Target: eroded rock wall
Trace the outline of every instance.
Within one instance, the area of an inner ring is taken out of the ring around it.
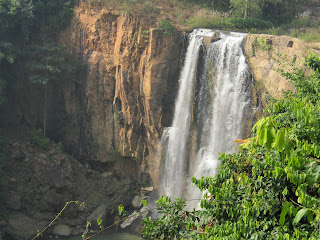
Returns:
[[[243,45],[244,51],[246,55],[249,66],[253,74],[256,84],[257,91],[260,92],[262,100],[263,108],[266,106],[266,97],[269,93],[273,98],[280,99],[283,95],[283,91],[294,91],[294,88],[291,83],[282,76],[278,70],[280,68],[287,70],[289,70],[292,62],[294,66],[303,67],[303,62],[304,56],[307,56],[309,50],[313,53],[320,53],[320,43],[307,43],[300,40],[299,39],[286,36],[279,36],[260,34],[261,35],[253,34],[246,35]]]
[[[60,42],[67,46],[68,50],[75,54],[80,54],[87,64],[87,72],[85,78],[79,83],[65,83],[63,92],[65,104],[68,114],[78,121],[74,122],[80,129],[65,135],[66,140],[69,144],[69,149],[76,151],[79,149],[79,153],[100,162],[114,162],[114,167],[126,175],[132,175],[136,180],[140,180],[140,173],[153,173],[152,161],[163,126],[169,126],[171,119],[171,114],[174,104],[182,50],[182,34],[178,33],[165,35],[154,28],[156,26],[151,19],[145,19],[117,13],[109,10],[92,8],[87,5],[76,8],[74,17],[70,25],[60,36]],[[77,106],[81,106],[80,112]],[[83,117],[79,117],[82,113]]]

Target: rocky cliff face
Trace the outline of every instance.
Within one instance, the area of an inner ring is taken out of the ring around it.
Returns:
[[[105,9],[96,8],[89,5],[81,5],[75,9],[75,13],[70,25],[59,37],[59,42],[67,47],[68,51],[81,57],[86,65],[86,72],[82,78],[73,80],[62,80],[53,84],[49,82],[48,91],[48,130],[53,139],[64,140],[68,152],[79,158],[82,158],[84,163],[90,162],[99,172],[112,171],[123,178],[130,178],[137,182],[150,180],[155,184],[158,178],[159,161],[154,161],[158,143],[163,128],[171,124],[179,71],[184,50],[182,32],[176,32],[167,36],[156,30],[155,20],[151,18],[136,17]],[[258,95],[260,95],[264,106],[266,103],[265,98],[268,93],[275,98],[280,98],[283,90],[294,90],[290,84],[277,73],[279,54],[286,55],[288,59],[293,58],[301,65],[300,61],[310,48],[316,53],[320,48],[320,44],[306,44],[294,38],[265,35],[248,35],[243,44],[247,59],[256,82],[256,90],[253,94],[253,103],[258,102]],[[33,126],[42,121],[41,115],[42,109],[40,105],[42,90],[20,80],[24,77],[18,75],[10,90],[9,109],[8,118],[11,123]]]
[[[281,98],[284,90],[285,91],[289,90],[294,91],[293,86],[279,73],[278,69],[283,68],[289,70],[291,64],[301,67],[303,66],[303,58],[307,55],[309,50],[313,53],[320,53],[320,43],[306,43],[298,39],[285,36],[277,36],[261,34],[262,35],[250,34],[245,39],[243,46],[249,66],[253,74],[256,84],[257,91],[261,93],[263,108],[266,104],[266,95],[268,94],[277,99]],[[282,66],[278,66],[280,62]]]
[[[148,172],[152,174],[152,160],[156,145],[162,131],[162,127],[170,124],[171,114],[175,98],[174,94],[178,78],[182,46],[182,34],[165,35],[155,29],[152,19],[143,19],[117,13],[113,11],[81,6],[75,9],[75,15],[70,25],[60,36],[60,42],[68,47],[69,51],[75,54],[80,54],[87,64],[87,74],[81,83],[65,83],[63,92],[66,110],[73,118],[79,120],[75,123],[79,130],[66,135],[66,139],[69,144],[69,149],[79,149],[80,156],[84,154],[89,158],[106,163],[114,162],[114,168],[125,175],[132,176],[135,180],[140,180],[140,173]],[[80,104],[83,109],[76,109]],[[81,113],[85,117],[80,117]]]

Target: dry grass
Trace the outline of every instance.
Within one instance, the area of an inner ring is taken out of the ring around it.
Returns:
[[[86,4],[90,7],[99,8],[104,8],[106,7],[122,14],[130,14],[136,16],[140,16],[146,18],[150,18],[150,20],[158,22],[162,20],[169,19],[179,29],[186,29],[184,23],[186,19],[189,19],[195,15],[199,15],[203,13],[207,15],[213,14],[214,11],[210,11],[209,9],[203,9],[199,6],[189,3],[183,3],[178,0],[79,0],[79,4]]]
[[[312,20],[308,14],[308,8],[299,15],[302,15],[291,22],[280,26],[262,30],[258,28],[239,29],[234,27],[230,20],[231,14],[217,11],[198,5],[178,0],[79,0],[80,4],[87,4],[91,7],[98,8],[106,8],[111,9],[120,14],[129,14],[147,19],[151,25],[156,26],[156,23],[165,20],[169,20],[180,30],[191,30],[194,28],[209,28],[229,30],[248,31],[256,33],[267,33],[277,35],[290,35],[294,37],[297,37],[305,41],[312,42],[320,41],[320,33],[319,24]],[[313,2],[318,4],[317,0],[313,0]]]

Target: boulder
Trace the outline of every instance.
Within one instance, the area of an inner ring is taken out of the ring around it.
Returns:
[[[103,172],[101,176],[104,178],[108,178],[114,175],[113,174],[112,172],[104,172],[104,174]]]
[[[47,224],[47,222],[39,221],[38,221],[27,216],[25,215],[19,214],[17,215],[13,215],[9,217],[7,224],[7,232],[13,239],[20,240],[31,239],[37,235],[38,230],[41,231]]]
[[[49,191],[44,194],[43,201],[52,206],[53,206],[57,207],[61,205],[62,203],[63,198],[62,195],[61,195],[57,193],[53,190],[51,190]]]
[[[98,219],[102,219],[106,216],[107,212],[106,209],[107,211],[107,206],[103,205],[102,205],[96,209],[91,213],[87,219],[87,220],[92,222],[98,220]]]
[[[131,214],[130,214],[126,220],[121,223],[120,227],[122,228],[126,228],[132,225],[134,225],[134,228],[139,225],[140,225],[143,218],[147,217],[148,214],[150,209],[148,208],[150,207],[144,207],[139,210],[140,211],[135,211]]]
[[[56,225],[53,230],[53,234],[55,235],[67,237],[71,235],[72,230],[71,230],[70,226],[61,224],[57,225]]]
[[[138,195],[134,197],[131,203],[134,208],[141,208],[142,204],[141,201],[147,198],[145,197],[147,196],[140,195]]]
[[[154,189],[152,186],[150,187],[141,187],[140,192],[141,194],[145,193],[149,193],[153,191]]]
[[[26,154],[21,148],[17,147],[15,148],[14,148],[11,150],[10,159],[18,161],[22,161],[26,159],[27,155]]]
[[[41,182],[50,186],[58,188],[62,188],[66,186],[66,182],[63,178],[62,174],[60,172],[56,167],[52,167],[46,164],[39,162],[39,163],[35,165],[35,170],[36,178]]]

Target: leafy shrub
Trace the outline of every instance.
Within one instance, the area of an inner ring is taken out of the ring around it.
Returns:
[[[157,29],[163,33],[164,35],[168,34],[172,34],[175,30],[175,28],[170,20],[163,20],[159,22],[158,21],[158,25]]]
[[[63,151],[63,146],[62,142],[58,142],[56,145],[56,152],[58,153],[62,153]]]
[[[305,17],[301,17],[293,19],[290,24],[291,27],[296,28],[304,28],[315,27],[315,24],[311,21],[310,17],[306,16]]]
[[[58,0],[52,1],[34,0],[33,3],[34,7],[35,25],[36,28],[43,28],[44,32],[50,36],[55,35],[58,33],[68,25],[69,21],[73,14],[73,7],[76,1],[72,0]]]
[[[263,51],[268,51],[272,49],[272,46],[268,44],[267,43],[266,39],[262,38],[256,38],[256,39],[253,45],[253,48],[256,48],[257,47]]]
[[[122,111],[118,111],[115,117],[115,119],[120,126],[123,127],[124,127],[125,123],[125,117],[123,112]]]
[[[292,30],[294,31],[289,32],[290,36],[295,37],[307,42],[320,42],[320,29],[315,29],[307,31],[303,31],[295,29],[296,30]]]
[[[43,130],[41,129],[33,129],[32,134],[32,140],[35,145],[40,149],[44,151],[45,151],[49,150],[50,144],[50,140],[43,135]]]
[[[272,27],[274,25],[270,22],[265,20],[260,19],[252,18],[245,19],[236,17],[232,17],[227,19],[227,22],[234,26],[235,28],[244,29],[267,29]]]
[[[214,16],[210,17],[206,16],[196,16],[191,18],[185,23],[189,26],[188,27],[192,29],[197,28],[203,28],[222,29],[227,29],[229,30],[233,28],[233,26],[229,21],[228,23],[227,18],[223,18],[218,16]]]
[[[174,201],[171,200],[171,197],[166,196],[162,196],[156,202],[158,205],[157,209],[159,214],[164,214],[156,220],[152,220],[151,217],[143,219],[144,229],[142,233],[144,239],[181,239],[186,236],[184,233],[184,227],[188,228],[188,223],[189,218],[183,214],[186,203],[183,199],[179,198]]]
[[[196,16],[191,18],[185,23],[191,28],[211,28],[216,29],[235,30],[239,29],[243,30],[250,29],[267,29],[272,27],[273,25],[271,22],[259,19],[246,19],[234,17],[229,18],[225,17],[215,16],[209,17],[211,16]]]

